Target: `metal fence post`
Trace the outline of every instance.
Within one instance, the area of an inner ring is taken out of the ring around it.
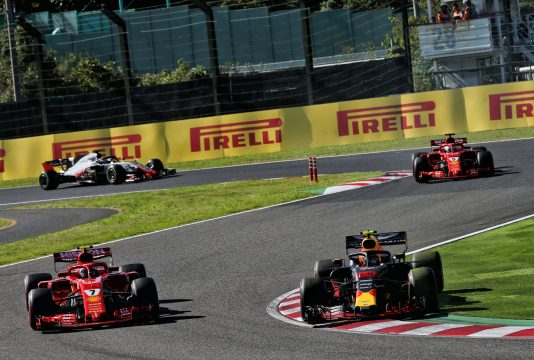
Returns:
[[[405,55],[406,73],[409,91],[412,93],[414,92],[414,86],[412,70],[411,53],[410,35],[410,31],[408,13],[408,0],[401,0],[400,4],[401,8],[402,18],[403,38],[405,50]]]
[[[14,101],[18,103],[21,99],[20,82],[20,77],[17,60],[17,56],[15,34],[16,24],[14,16],[13,1],[11,0],[6,0],[7,26],[8,36],[8,40],[10,52],[12,77],[13,87]]]
[[[216,39],[216,34],[214,17],[212,8],[208,5],[202,0],[194,0],[194,2],[204,13],[208,22],[206,23],[207,30],[209,51],[212,82],[212,86],[214,105],[215,114],[220,116],[221,110],[218,94],[218,79],[220,74],[219,69],[218,55]]]
[[[44,56],[43,45],[45,42],[40,32],[30,24],[26,22],[24,18],[20,17],[17,20],[17,24],[25,30],[36,42],[34,46],[38,76],[38,87],[42,120],[43,132],[44,134],[48,134],[47,108],[46,105],[46,90],[44,80],[42,65],[44,61]]]
[[[119,35],[122,59],[124,68],[123,74],[125,89],[127,110],[128,116],[128,122],[131,126],[134,124],[133,113],[132,101],[131,97],[130,80],[133,76],[130,59],[130,55],[128,41],[128,35],[125,21],[119,16],[112,11],[105,8],[101,10],[104,15],[109,18],[109,20],[116,24],[119,30]]]
[[[310,25],[310,13],[309,8],[306,7],[306,0],[299,0],[300,4],[301,23],[302,25],[303,41],[305,68],[306,84],[308,99],[308,104],[311,105],[314,103],[313,96],[313,84],[312,80],[313,64],[313,56],[311,36]]]

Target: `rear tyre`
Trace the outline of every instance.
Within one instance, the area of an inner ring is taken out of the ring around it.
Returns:
[[[422,297],[424,301],[424,313],[438,313],[439,311],[438,293],[434,274],[431,268],[426,267],[412,269],[409,273],[409,281],[417,297]]]
[[[488,151],[479,151],[481,152],[477,152],[477,161],[479,165],[479,167],[484,169],[483,174],[484,175],[490,175],[493,173],[494,169],[494,164],[493,160],[492,153]]]
[[[126,179],[126,174],[124,170],[121,166],[109,166],[106,170],[106,179],[109,184],[117,185],[120,184],[124,183]]]
[[[420,174],[425,171],[429,171],[428,159],[421,157],[417,157],[414,159],[413,166],[413,175],[416,182],[421,183],[428,183],[430,177]]]
[[[135,301],[138,306],[150,306],[151,309],[149,314],[148,321],[157,321],[159,318],[159,303],[157,290],[155,282],[152,278],[145,277],[133,280],[131,287],[132,289],[132,294],[134,297]]]
[[[335,261],[331,259],[321,259],[323,260],[318,260],[314,265],[314,270],[313,268],[315,278],[330,278],[330,275],[332,271],[340,267],[336,263],[335,265]]]
[[[413,254],[412,260],[414,263],[413,267],[416,268],[428,267],[433,270],[436,282],[436,286],[439,293],[444,289],[444,279],[441,258],[439,252],[428,251],[430,252],[425,252],[417,253]]]
[[[26,307],[28,310],[28,295],[30,291],[37,288],[40,281],[48,281],[52,280],[52,275],[48,273],[36,273],[34,274],[29,274],[25,276],[24,281],[24,287],[26,302]]]
[[[48,170],[50,171],[45,171],[40,174],[39,179],[39,183],[40,187],[44,190],[52,190],[56,189],[59,185],[60,181],[60,176],[57,172],[53,170]]]
[[[487,151],[487,148],[482,146],[480,147],[473,147],[472,150],[477,152],[482,151]]]
[[[123,265],[119,267],[119,272],[136,272],[139,274],[139,278],[146,278],[146,271],[144,265],[140,263],[132,263],[134,264],[129,264]]]
[[[321,320],[320,314],[312,312],[308,307],[315,307],[319,305],[326,305],[327,297],[324,285],[324,278],[305,278],[301,280],[300,287],[300,294],[301,316],[304,321],[311,324],[315,324]]]
[[[40,328],[37,327],[37,320],[39,316],[48,316],[53,314],[56,309],[56,306],[53,300],[51,290],[47,288],[37,288],[30,291],[28,295],[28,310],[30,327],[34,330],[44,330],[42,327]]]

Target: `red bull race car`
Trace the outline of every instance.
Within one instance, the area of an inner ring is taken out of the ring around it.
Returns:
[[[24,287],[30,327],[34,330],[39,331],[94,327],[131,322],[145,323],[159,320],[159,305],[156,284],[152,278],[146,276],[145,265],[137,263],[113,267],[110,248],[89,248],[73,251],[54,253],[54,263],[57,275],[55,280],[49,273],[36,273],[27,275],[24,280]],[[64,271],[58,271],[56,266],[61,263],[69,264]]]
[[[407,249],[407,237],[405,232],[395,232],[379,233],[369,230],[356,235],[346,236],[346,246],[348,259],[328,259],[316,261],[314,268],[314,277],[302,279],[300,285],[301,316],[304,321],[313,324],[345,320],[356,320],[385,317],[410,317],[439,312],[438,294],[443,288],[443,272],[439,252],[427,252],[414,254],[411,262],[405,261],[405,253]],[[393,256],[390,251],[384,250],[384,246],[404,245],[404,251]]]
[[[147,179],[158,179],[164,176],[172,175],[176,175],[176,169],[166,169],[160,159],[152,159],[148,161],[146,165],[140,163],[136,161],[122,161],[115,156],[102,156],[98,151],[90,154],[84,154],[71,158],[47,161],[42,164],[44,170],[39,177],[39,181],[40,187],[44,190],[52,190],[57,189],[60,184],[67,183],[98,184],[121,184],[128,181],[135,182],[141,181]]]
[[[491,175],[494,170],[493,154],[484,147],[468,147],[466,138],[453,138],[453,134],[446,134],[446,139],[431,140],[431,152],[427,153],[416,153],[412,155],[413,173],[415,180],[419,183],[426,183],[432,180],[453,179],[473,177]]]

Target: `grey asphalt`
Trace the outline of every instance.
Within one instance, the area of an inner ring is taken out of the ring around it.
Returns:
[[[274,298],[298,286],[300,278],[311,275],[314,260],[344,255],[344,236],[369,228],[385,231],[407,230],[411,250],[534,213],[534,188],[531,181],[534,171],[534,140],[489,144],[499,172],[494,177],[418,185],[412,178],[232,216],[111,244],[116,263],[143,262],[158,285],[162,309],[162,322],[157,325],[126,327],[89,331],[43,334],[32,332],[27,323],[21,286],[24,275],[30,272],[53,271],[51,257],[0,269],[0,345],[3,359],[71,358],[140,359],[358,359],[532,359],[534,340],[516,340],[421,337],[336,333],[298,327],[276,320],[267,314],[265,308]],[[406,169],[409,164],[409,151],[332,159],[332,168],[337,171],[370,170],[380,167],[384,170]],[[249,167],[254,176],[261,177],[261,168]],[[188,173],[176,181],[201,175]],[[214,171],[211,176],[215,182],[218,173]]]
[[[7,243],[46,233],[59,231],[70,228],[75,226],[111,216],[118,211],[111,209],[83,208],[72,208],[68,209],[37,209],[15,210],[0,210],[0,218],[15,220],[15,225],[0,230],[0,243]]]

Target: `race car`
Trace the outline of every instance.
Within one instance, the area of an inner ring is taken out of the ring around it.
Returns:
[[[122,161],[115,156],[109,156],[103,157],[98,151],[90,154],[84,154],[71,158],[53,160],[42,163],[44,171],[39,175],[39,183],[42,189],[47,190],[55,190],[60,184],[67,183],[80,183],[85,184],[89,183],[100,184],[121,184],[127,181],[137,182],[146,179],[157,179],[163,176],[175,175],[177,170],[165,168],[161,160],[157,159],[152,159],[145,165],[135,161]]]
[[[145,323],[159,320],[159,305],[156,284],[152,278],[146,276],[145,265],[137,263],[113,267],[111,248],[85,248],[73,251],[54,253],[54,265],[57,275],[55,280],[50,273],[36,273],[27,275],[24,280],[24,287],[30,327],[34,330],[41,331],[93,327],[131,322]],[[66,271],[58,271],[57,266],[62,263],[67,263]]]
[[[431,140],[431,152],[427,153],[416,153],[412,155],[413,175],[415,179],[418,183],[426,183],[432,180],[453,179],[491,175],[494,170],[493,154],[484,147],[468,147],[466,138],[453,138],[454,134],[446,134],[446,139]]]
[[[379,233],[373,230],[367,230],[359,234],[346,237],[346,251],[349,259],[328,259],[316,261],[314,268],[314,277],[302,279],[300,283],[300,296],[301,314],[303,321],[312,324],[340,321],[387,317],[410,317],[439,312],[438,294],[443,288],[443,273],[440,254],[436,252],[415,253],[411,262],[405,261],[405,253],[407,249],[407,239],[406,232],[391,232]],[[403,246],[403,252],[394,255],[389,251],[384,250],[384,246],[394,246]]]

